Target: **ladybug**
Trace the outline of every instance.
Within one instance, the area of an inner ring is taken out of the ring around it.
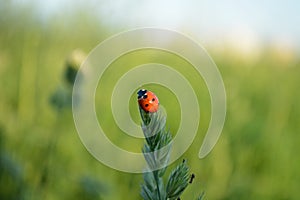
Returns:
[[[159,101],[157,97],[153,92],[143,89],[142,89],[137,92],[138,96],[138,102],[141,108],[146,112],[148,112],[153,113],[157,111],[159,107]]]

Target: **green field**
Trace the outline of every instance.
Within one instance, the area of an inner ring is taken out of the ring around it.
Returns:
[[[72,89],[65,79],[66,59],[75,48],[88,53],[100,42],[112,34],[112,30],[96,22],[92,17],[79,12],[62,20],[54,18],[44,22],[31,13],[30,8],[22,9],[13,9],[9,3],[0,3],[0,127],[0,199],[104,199],[108,200],[123,199],[141,199],[140,186],[143,181],[142,175],[120,172],[103,165],[90,155],[81,142],[76,131],[70,106],[65,104],[62,108],[53,102],[54,94],[68,102],[68,98]],[[204,190],[208,199],[273,199],[300,199],[300,160],[298,154],[300,150],[300,92],[300,59],[296,52],[275,49],[266,45],[258,56],[248,55],[243,57],[227,45],[222,52],[208,45],[207,49],[217,65],[224,80],[227,97],[227,114],[223,133],[213,151],[205,158],[200,160],[197,155],[210,119],[210,101],[207,89],[202,79],[188,63],[169,53],[152,50],[142,50],[131,53],[116,60],[106,73],[97,90],[96,103],[97,114],[103,112],[99,121],[109,133],[108,137],[118,146],[136,152],[140,152],[143,141],[125,136],[116,125],[108,108],[114,83],[130,68],[151,61],[165,64],[173,67],[187,77],[197,94],[201,111],[201,120],[197,137],[190,148],[181,158],[187,158],[192,171],[196,175],[196,179],[186,190],[181,199],[194,199]],[[172,133],[176,133],[180,119],[180,108],[175,96],[171,91],[158,85],[147,85],[146,87],[160,94],[161,104],[166,108],[168,115],[168,125]],[[136,97],[133,93],[129,107],[134,120],[139,122]]]

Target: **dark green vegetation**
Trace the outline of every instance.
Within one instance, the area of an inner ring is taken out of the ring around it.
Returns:
[[[46,22],[40,20],[31,14],[30,8],[14,10],[5,3],[0,3],[0,137],[0,199],[129,199],[140,199],[140,186],[142,182],[142,175],[121,173],[102,165],[89,154],[81,143],[75,129],[70,108],[58,109],[51,102],[51,98],[56,91],[69,91],[65,77],[65,59],[76,47],[88,52],[109,35],[111,31],[100,26],[93,18],[81,13],[63,18],[53,18]],[[203,189],[209,199],[300,199],[299,187],[300,183],[300,161],[299,157],[300,145],[300,92],[300,60],[289,52],[274,52],[272,48],[267,48],[257,57],[242,57],[224,46],[226,51],[221,52],[208,49],[219,68],[224,80],[227,94],[227,117],[223,133],[213,152],[203,160],[197,159],[198,151],[210,119],[210,106],[209,95],[203,81],[186,62],[171,54],[152,50],[136,51],[120,58],[106,71],[106,75],[98,88],[96,101],[97,113],[109,108],[113,85],[125,71],[137,65],[154,61],[172,66],[186,76],[196,91],[201,109],[201,122],[197,138],[183,157],[188,159],[189,165],[196,178],[183,195],[181,199],[195,199]],[[168,115],[167,123],[172,133],[176,133],[180,119],[180,108],[175,96],[170,90],[156,85],[146,86],[158,94],[162,105],[166,108]],[[137,152],[141,151],[143,141],[125,136],[116,125],[110,112],[104,112],[103,120],[99,120],[111,135],[107,136],[122,148]],[[136,94],[132,94],[130,110],[134,119],[139,122]],[[107,94],[101,97],[100,92]]]
[[[143,151],[144,157],[147,163],[148,169],[151,169],[151,172],[146,172],[143,174],[144,182],[141,188],[141,195],[144,200],[175,200],[179,199],[184,191],[190,183],[192,183],[191,177],[195,176],[190,173],[191,172],[185,159],[177,165],[172,171],[169,176],[166,183],[164,181],[165,177],[164,176],[167,168],[167,164],[169,160],[171,153],[172,145],[169,144],[172,140],[172,136],[170,132],[165,130],[166,120],[165,112],[164,114],[160,109],[156,112],[152,113],[147,113],[140,106],[140,111],[142,122],[141,126],[145,137],[145,143],[143,147]],[[162,148],[168,146],[165,150],[161,150]],[[158,151],[160,150],[162,151],[151,154],[153,152]],[[197,199],[201,200],[201,195]],[[163,168],[156,169],[160,167]]]

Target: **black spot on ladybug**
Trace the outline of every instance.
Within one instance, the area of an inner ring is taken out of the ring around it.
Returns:
[[[145,104],[145,107],[148,107],[149,105],[150,104]]]
[[[155,98],[153,98],[152,101],[155,101]]]
[[[143,94],[143,99],[148,99],[146,98],[148,97],[146,93],[144,96]]]

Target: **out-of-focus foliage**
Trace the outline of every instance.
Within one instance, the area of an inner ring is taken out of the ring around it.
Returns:
[[[0,6],[0,120],[1,127],[0,170],[0,199],[111,199],[140,199],[140,187],[143,175],[118,172],[101,164],[88,153],[80,141],[75,129],[70,108],[57,110],[50,101],[56,91],[64,91],[66,82],[65,76],[66,60],[72,51],[79,48],[84,52],[88,52],[109,35],[109,31],[90,15],[74,11],[75,15],[61,16],[43,21],[32,11],[32,6],[15,8],[9,1],[1,1]],[[150,49],[133,52],[120,58],[107,70],[97,89],[96,102],[97,111],[104,113],[101,120],[106,131],[112,133],[107,136],[122,148],[141,153],[142,140],[127,138],[118,128],[108,110],[113,86],[126,70],[149,61],[170,65],[186,76],[196,91],[201,109],[201,121],[197,138],[184,156],[189,162],[190,168],[196,177],[193,183],[183,195],[181,199],[195,199],[200,192],[204,190],[206,199],[299,199],[300,173],[300,162],[298,154],[300,150],[300,104],[299,86],[300,62],[296,52],[274,49],[271,45],[265,47],[258,56],[241,56],[239,52],[231,51],[230,46],[223,46],[224,51],[219,51],[218,47],[208,49],[219,68],[224,80],[227,94],[227,116],[223,133],[212,153],[203,160],[199,160],[197,154],[210,120],[210,106],[209,95],[200,76],[196,74],[189,64],[175,56],[165,52],[158,52]],[[167,127],[175,134],[180,121],[180,110],[175,95],[167,89],[156,85],[147,85],[149,89],[155,91],[168,113]],[[134,93],[130,103],[130,111],[134,119],[139,123],[137,105]]]

